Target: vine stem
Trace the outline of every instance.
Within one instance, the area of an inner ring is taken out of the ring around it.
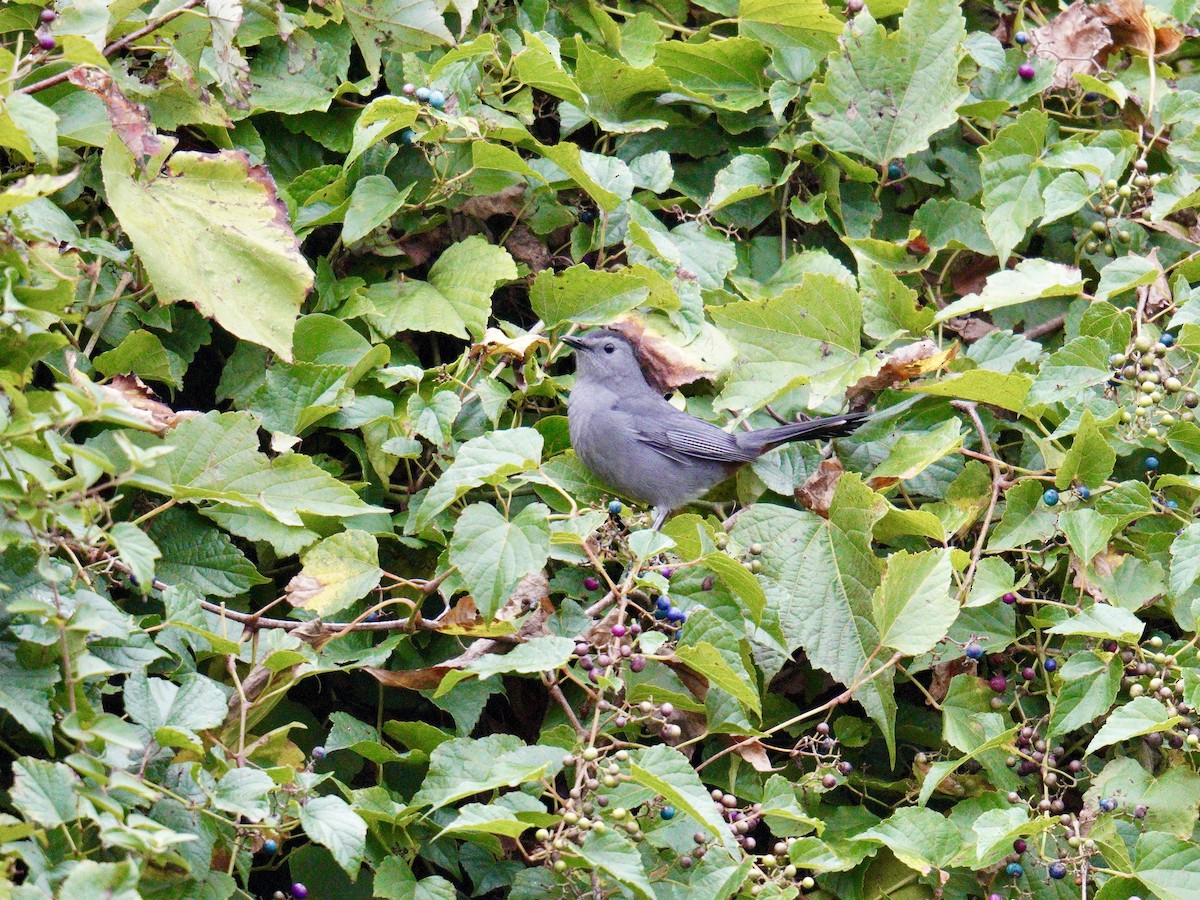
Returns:
[[[104,48],[103,55],[109,57],[127,47],[134,42],[158,29],[183,14],[203,4],[204,0],[188,0],[183,5],[148,24],[111,43]],[[16,89],[15,93],[24,94],[32,94],[61,83],[67,80],[73,68],[21,88]]]
[[[964,576],[958,598],[960,603],[969,589],[978,565],[1003,485],[1005,481],[985,428],[978,414],[978,404],[972,401],[951,401],[951,405],[967,413],[971,419],[978,435],[992,473],[991,497],[978,538],[972,551],[970,564]]]

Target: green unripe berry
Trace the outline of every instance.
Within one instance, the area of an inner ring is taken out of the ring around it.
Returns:
[[[1121,412],[1121,421],[1126,424],[1132,423],[1133,419],[1133,414],[1127,410]]]
[[[1094,240],[1090,240],[1086,242],[1084,249],[1088,253],[1093,254],[1097,252],[1100,246],[1098,242]]]
[[[1168,391],[1173,393],[1179,391],[1182,387],[1182,383],[1180,379],[1174,376],[1169,376],[1165,382],[1165,386]]]
[[[1134,342],[1135,349],[1143,353],[1147,352],[1152,347],[1154,342],[1148,334],[1139,334]]]
[[[1106,205],[1103,210],[1104,215],[1109,218],[1116,217],[1117,211],[1114,206],[1110,205]]]
[[[1130,232],[1125,230],[1120,230],[1117,235],[1118,241],[1123,244],[1127,244],[1131,242],[1132,236]]]
[[[1132,188],[1128,185],[1124,185],[1119,188],[1118,195],[1124,199],[1129,198],[1132,194]]]
[[[589,746],[584,749],[581,754],[582,758],[586,761],[593,761],[597,759],[599,755],[599,751],[594,746]]]
[[[1147,176],[1143,175],[1139,175],[1134,177],[1134,185],[1140,188],[1147,186],[1150,182],[1150,180]]]
[[[1104,186],[1106,190],[1110,191],[1116,191],[1118,188],[1118,183],[1115,179],[1110,179],[1106,181]]]
[[[1103,247],[1103,251],[1105,255],[1111,256],[1115,254],[1115,249],[1114,245],[1110,242],[1106,242]]]
[[[553,862],[553,869],[556,873],[560,873],[564,872],[567,868],[567,864],[565,860],[560,859]]]
[[[1160,424],[1165,427],[1171,427],[1176,423],[1175,417],[1168,413],[1163,415],[1160,419]]]
[[[1104,222],[1100,221],[1097,221],[1092,224],[1091,228],[1092,232],[1099,236],[1103,236],[1107,234],[1108,228]]]
[[[1152,439],[1157,439],[1160,435],[1158,428],[1152,426],[1146,429],[1146,436]]]

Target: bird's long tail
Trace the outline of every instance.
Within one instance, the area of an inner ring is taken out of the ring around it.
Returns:
[[[849,435],[867,421],[869,413],[862,412],[844,414],[815,419],[809,421],[738,434],[738,443],[745,447],[763,452],[785,443],[800,440],[820,440]]]

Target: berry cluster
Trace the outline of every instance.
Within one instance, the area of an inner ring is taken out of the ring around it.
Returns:
[[[610,631],[611,639],[594,645],[581,638],[577,642],[574,649],[577,667],[585,672],[593,684],[599,683],[601,677],[615,675],[623,660],[628,662],[630,670],[636,673],[643,671],[646,664],[645,657],[635,652],[635,646],[642,631],[641,625],[635,622],[628,626],[619,623],[612,626]]]
[[[37,37],[38,47],[42,50],[47,52],[53,50],[56,46],[56,41],[50,31],[49,27],[57,18],[57,13],[52,8],[46,8],[41,11],[40,16],[41,27],[37,28]]]
[[[1183,671],[1175,654],[1163,651],[1164,642],[1162,637],[1154,634],[1142,647],[1122,651],[1121,658],[1126,667],[1122,682],[1131,698],[1146,696],[1155,697],[1165,703],[1169,714],[1182,716],[1182,721],[1173,729],[1166,732],[1151,732],[1143,737],[1143,741],[1149,748],[1160,749],[1165,743],[1170,749],[1194,751],[1200,748],[1200,728],[1196,727],[1191,708],[1184,696],[1185,685],[1182,676]]]
[[[289,900],[289,898],[294,898],[294,900],[305,900],[310,896],[309,890],[305,884],[301,882],[295,882],[290,887],[290,891],[286,892],[281,890],[275,891],[272,896],[273,900]]]
[[[1144,331],[1136,337],[1126,352],[1113,354],[1108,361],[1114,373],[1108,384],[1109,394],[1126,408],[1121,411],[1121,421],[1133,431],[1152,439],[1158,439],[1178,421],[1193,421],[1200,398],[1188,384],[1190,375],[1181,354],[1170,353],[1175,342],[1173,336],[1165,332],[1156,340]],[[1152,457],[1146,460],[1147,469],[1157,469],[1157,461]]]
[[[1035,66],[1028,59],[1019,65],[1018,70],[1018,75],[1022,80],[1029,81],[1035,78],[1036,74]],[[1022,30],[1015,33],[1014,37],[1014,41],[1017,45],[1022,46],[1028,45],[1029,37],[1028,33]]]
[[[443,91],[425,86],[419,87],[412,83],[405,83],[402,87],[402,94],[413,97],[420,102],[426,103],[432,108],[440,110],[445,107],[447,99]]]
[[[1114,179],[1110,179],[1103,183],[1100,195],[1091,201],[1091,208],[1104,218],[1093,222],[1090,235],[1082,248],[1088,253],[1102,252],[1105,256],[1115,256],[1117,244],[1128,245],[1133,241],[1133,235],[1128,226],[1128,218],[1145,207],[1150,202],[1153,190],[1165,176],[1158,174],[1147,174],[1148,164],[1144,159],[1137,159],[1134,164],[1135,175],[1123,185]]]

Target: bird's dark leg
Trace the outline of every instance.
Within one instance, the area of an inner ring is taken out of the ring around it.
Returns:
[[[654,518],[652,527],[654,531],[660,531],[666,519],[670,512],[670,509],[662,506],[653,507]]]

